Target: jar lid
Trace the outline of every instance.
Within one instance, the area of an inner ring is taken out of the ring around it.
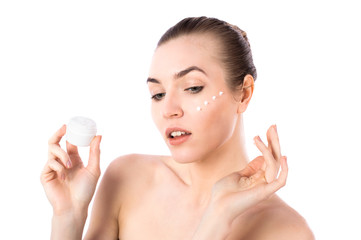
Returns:
[[[82,135],[95,135],[97,131],[96,123],[91,119],[89,118],[78,116],[71,118],[69,121],[67,128],[74,133]]]

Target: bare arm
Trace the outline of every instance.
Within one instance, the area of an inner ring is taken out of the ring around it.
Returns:
[[[40,178],[47,197],[53,208],[53,213],[51,239],[60,239],[77,240],[81,239],[85,222],[87,217],[88,206],[93,196],[100,174],[99,159],[100,161],[100,151],[99,147],[102,136],[96,136],[91,142],[88,165],[85,168],[79,155],[77,147],[67,142],[66,151],[60,147],[60,141],[65,134],[66,130],[65,124],[49,139],[48,146],[48,160],[41,174]]]
[[[117,161],[113,161],[109,166],[106,171],[104,175],[95,197],[89,226],[87,233],[85,236],[85,240],[108,239],[118,239],[118,235],[119,231],[118,226],[118,218],[120,209],[121,201],[121,177],[121,167]]]
[[[65,213],[61,215],[58,215],[54,213],[52,220],[52,224],[51,239],[54,240],[62,239],[77,240],[82,239],[82,237],[84,226],[87,216],[87,214],[85,210],[84,212],[77,214],[74,212]]]

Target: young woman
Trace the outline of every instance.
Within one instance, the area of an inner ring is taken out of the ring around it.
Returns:
[[[120,239],[124,240],[143,239],[197,240],[242,239],[315,239],[303,218],[273,193],[285,185],[288,171],[286,157],[282,155],[276,126],[271,126],[267,133],[267,145],[257,136],[254,142],[263,155],[250,162],[246,154],[242,115],[246,110],[252,96],[256,72],[246,34],[237,27],[213,18],[185,18],[166,32],[160,40],[153,57],[147,82],[152,100],[152,117],[171,152],[171,156],[130,155],[117,158],[110,165],[105,173],[96,195],[89,227],[84,239]],[[83,166],[76,147],[68,143],[64,151],[59,144],[66,131],[65,125],[49,139],[49,158],[41,175],[41,181],[54,211],[51,239],[81,239],[89,205],[94,193],[100,173],[99,165],[101,136],[95,137],[91,143],[88,167]]]

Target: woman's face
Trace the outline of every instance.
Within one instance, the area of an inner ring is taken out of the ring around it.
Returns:
[[[149,91],[152,97],[152,116],[154,121],[170,150],[173,158],[178,162],[187,163],[204,159],[227,142],[233,134],[238,117],[237,110],[238,105],[225,81],[225,73],[217,57],[218,42],[207,35],[189,35],[179,37],[165,43],[156,49],[153,57],[148,80]]]

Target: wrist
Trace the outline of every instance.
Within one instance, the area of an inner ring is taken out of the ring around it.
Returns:
[[[86,207],[71,207],[71,208],[59,210],[53,208],[53,217],[60,218],[75,218],[77,219],[87,217],[88,212],[88,208]]]
[[[87,211],[68,211],[60,214],[54,212],[52,220],[52,224],[51,239],[54,240],[61,239],[78,240],[82,239],[82,236],[84,227],[87,217]]]
[[[217,240],[221,240],[226,239],[226,238],[229,234],[231,229],[231,225],[229,221],[225,218],[224,214],[217,209],[212,207],[208,207],[208,208],[204,214],[198,227],[192,239],[193,240],[206,240],[210,239]]]

